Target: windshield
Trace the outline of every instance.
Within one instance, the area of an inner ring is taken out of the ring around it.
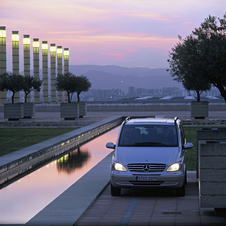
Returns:
[[[122,128],[122,130],[118,146],[143,147],[177,147],[178,145],[177,133],[176,126],[174,125],[127,125]]]

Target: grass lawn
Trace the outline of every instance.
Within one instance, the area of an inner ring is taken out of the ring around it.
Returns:
[[[190,171],[195,171],[197,166],[196,164],[197,160],[196,150],[196,127],[184,127],[185,137],[186,137],[186,141],[189,142],[193,143],[194,147],[192,149],[188,149],[187,152],[186,156],[187,158],[187,170]]]
[[[29,146],[49,139],[57,136],[71,131],[75,129],[76,128],[0,128],[0,156],[1,156],[5,155],[14,151],[16,151]]]
[[[75,129],[73,128],[0,128],[0,156],[2,156],[12,152],[40,142],[71,131]],[[188,142],[192,142],[194,146],[192,149],[187,150],[187,170],[196,170],[196,128],[194,127],[186,127],[184,128],[187,141]]]

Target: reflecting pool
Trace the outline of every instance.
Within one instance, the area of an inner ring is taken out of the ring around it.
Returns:
[[[80,178],[111,152],[111,150],[106,148],[105,145],[108,141],[116,142],[119,129],[118,127],[83,145],[60,158],[51,162],[28,175],[0,190],[0,224],[24,224],[28,221],[46,206],[62,193]],[[110,173],[109,178],[110,180]]]

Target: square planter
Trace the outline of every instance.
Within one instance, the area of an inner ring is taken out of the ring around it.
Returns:
[[[61,103],[60,107],[61,117],[62,118],[64,118],[66,120],[74,120],[74,119],[79,117],[79,104],[77,102],[74,102],[70,103]]]
[[[24,104],[24,118],[32,118],[33,115],[34,117],[35,113],[35,103],[33,102],[27,102],[22,104]]]
[[[199,101],[201,102],[192,101],[191,104],[191,117],[194,117],[196,119],[205,119],[205,117],[208,117],[208,102],[206,101]]]
[[[9,121],[18,120],[22,118],[24,118],[24,107],[23,103],[5,103],[4,106],[4,118],[8,118]]]
[[[87,103],[85,102],[79,102],[79,116],[81,119],[84,115],[85,117],[87,113]]]
[[[226,141],[226,128],[198,128],[196,129],[196,133],[197,155],[197,178],[199,178],[199,167],[198,165],[199,161],[200,143],[200,142],[204,141],[208,143],[215,142]]]
[[[225,166],[226,158],[226,153],[225,151],[226,147],[226,143],[222,141],[208,143],[208,141],[200,141],[199,162],[199,176],[200,174],[199,183],[199,202],[201,208],[213,208],[216,210],[226,210],[226,198],[225,194],[226,188],[226,170]]]

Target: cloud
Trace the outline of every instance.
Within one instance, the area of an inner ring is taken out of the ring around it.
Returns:
[[[164,16],[164,15],[153,13],[128,13],[130,14],[125,14],[126,16],[138,18],[147,19],[157,21],[173,22],[171,21],[173,20],[169,17]]]
[[[130,65],[145,66],[150,65],[154,61],[157,66],[157,60],[164,65],[168,51],[178,42],[178,35],[184,37],[190,34],[192,30],[200,25],[209,14],[220,17],[225,13],[224,0],[201,0],[197,1],[193,0],[124,0],[31,0],[3,0],[0,7],[1,21],[1,26],[6,26],[7,34],[7,45],[11,45],[11,34],[12,30],[18,30],[21,38],[20,45],[20,51],[23,51],[22,40],[23,34],[30,34],[30,38],[38,38],[42,41],[47,41],[70,49],[70,63],[78,64],[84,62],[106,64],[111,62],[122,64]],[[153,56],[157,56],[155,60]]]

